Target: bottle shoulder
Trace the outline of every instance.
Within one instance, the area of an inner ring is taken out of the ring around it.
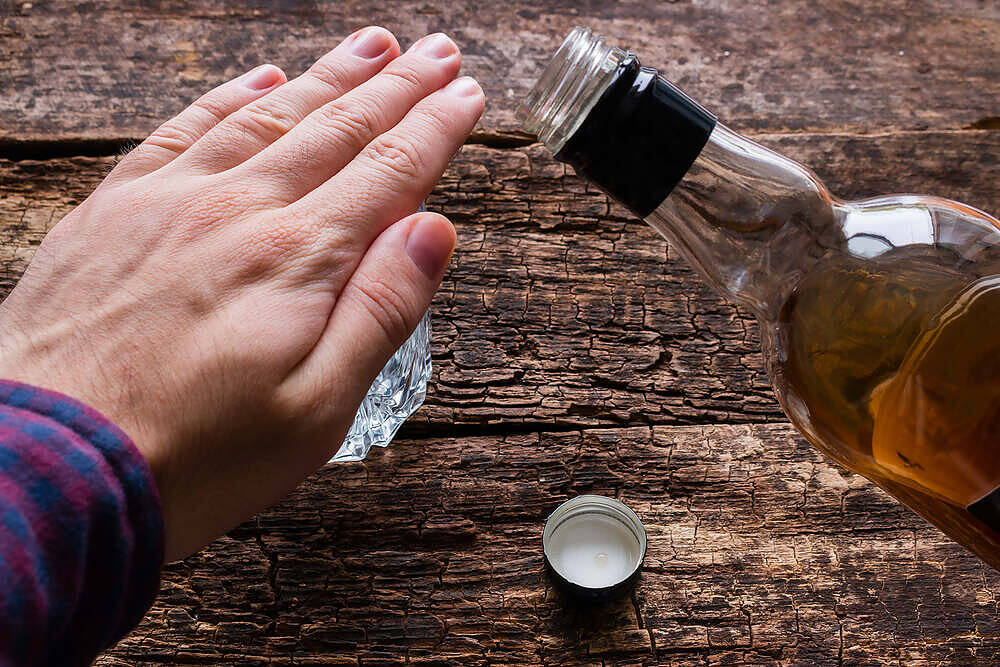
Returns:
[[[884,257],[910,253],[925,256],[932,250],[938,262],[963,264],[968,263],[984,264],[983,271],[996,262],[1000,244],[1000,222],[985,213],[967,205],[941,198],[903,194],[838,204],[838,223],[842,231],[843,246],[840,251],[859,260],[878,260]]]
[[[890,195],[855,201],[844,201],[806,194],[785,202],[779,226],[762,251],[768,258],[772,285],[766,292],[769,297],[757,312],[762,319],[775,320],[794,294],[826,285],[825,292],[835,289],[828,284],[831,276],[861,271],[866,281],[878,283],[883,276],[906,275],[915,283],[930,280],[930,276],[946,275],[957,284],[965,284],[978,278],[1000,273],[1000,221],[977,209],[947,199],[906,194]]]
[[[837,204],[837,242],[807,266],[774,313],[762,319],[764,354],[778,398],[791,418],[812,442],[854,471],[914,484],[956,504],[966,503],[1000,477],[1000,467],[980,481],[948,467],[958,442],[982,443],[1000,424],[1000,339],[994,334],[1000,322],[1000,223],[981,211],[941,198],[900,195]],[[994,470],[968,452],[958,459],[968,470]]]

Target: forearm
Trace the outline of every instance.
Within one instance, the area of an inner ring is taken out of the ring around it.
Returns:
[[[127,436],[99,413],[76,401],[55,393],[12,382],[0,381],[0,607],[0,660],[5,664],[88,664],[99,651],[112,644],[136,625],[156,595],[163,558],[163,524],[158,493],[148,466]]]

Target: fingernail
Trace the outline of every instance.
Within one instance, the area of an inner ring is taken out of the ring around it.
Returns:
[[[482,92],[480,85],[472,78],[467,76],[463,76],[451,82],[445,87],[444,92],[459,97],[468,97],[480,95]]]
[[[431,280],[438,280],[449,260],[455,243],[454,229],[447,223],[437,216],[421,216],[413,225],[406,243],[406,253],[420,270]]]
[[[457,53],[458,49],[452,40],[443,33],[437,33],[423,38],[414,45],[414,52],[428,57],[440,59],[445,59]]]
[[[243,76],[243,85],[252,90],[258,91],[267,89],[278,83],[281,79],[282,71],[274,65],[266,64],[254,69]]]
[[[356,56],[366,59],[374,59],[382,55],[391,48],[392,42],[389,33],[385,30],[380,28],[373,27],[365,29],[360,33],[355,36],[350,46],[351,53]]]

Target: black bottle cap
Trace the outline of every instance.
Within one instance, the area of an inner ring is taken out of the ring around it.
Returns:
[[[716,123],[717,118],[651,68],[641,67],[637,58],[630,53],[620,64],[612,82],[580,126],[555,157],[572,165],[577,172],[595,183],[641,218],[645,218],[666,198],[692,165],[706,143]]]
[[[557,507],[548,518],[543,531],[542,544],[546,567],[557,588],[575,599],[590,602],[601,602],[621,597],[631,589],[639,578],[647,546],[647,536],[640,518],[629,508],[615,499],[596,495],[582,495],[568,500]]]

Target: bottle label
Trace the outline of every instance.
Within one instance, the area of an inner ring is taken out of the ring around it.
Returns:
[[[1000,532],[1000,487],[993,491],[974,503],[968,506],[968,510],[971,514],[991,528]]]

